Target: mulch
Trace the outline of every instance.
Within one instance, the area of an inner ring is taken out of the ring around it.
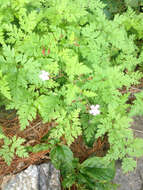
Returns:
[[[40,144],[42,137],[44,137],[48,132],[54,125],[53,123],[47,123],[43,124],[40,117],[38,115],[37,117],[34,121],[30,122],[30,125],[23,131],[20,130],[20,126],[17,115],[12,119],[4,119],[0,118],[0,124],[2,127],[4,134],[8,137],[12,137],[16,134],[17,137],[21,137],[25,139],[26,140],[24,144],[24,145],[29,146],[35,146],[36,144]],[[15,174],[25,169],[29,166],[33,164],[40,164],[46,162],[50,160],[49,155],[49,151],[51,150],[47,150],[45,151],[41,151],[37,153],[29,153],[29,157],[25,158],[20,158],[16,155],[9,167],[1,157],[0,160],[0,186],[3,180],[3,177],[9,174]],[[81,136],[79,136],[70,147],[73,152],[74,156],[79,158],[80,162],[82,162],[90,156],[90,155],[95,154],[98,156],[104,156],[106,151],[104,150],[107,150],[109,146],[107,138],[107,136],[106,135],[104,139],[99,138],[94,144],[92,148],[90,148],[85,145],[83,140]],[[0,148],[3,144],[3,141],[1,139],[0,144]]]
[[[15,135],[18,137],[21,137],[25,139],[26,140],[24,144],[24,145],[29,146],[33,146],[40,143],[42,137],[46,134],[47,134],[52,124],[50,123],[43,124],[41,121],[40,117],[37,117],[37,119],[30,123],[30,125],[23,131],[20,130],[20,126],[19,123],[18,118],[16,115],[14,119],[0,119],[0,124],[2,127],[4,133],[7,137],[11,137]],[[2,180],[5,175],[10,174],[14,174],[19,172],[23,170],[29,166],[29,165],[34,164],[42,163],[44,161],[49,159],[50,158],[46,155],[49,153],[49,150],[45,150],[47,151],[43,151],[36,153],[30,153],[28,158],[20,158],[17,156],[16,155],[9,167],[1,157],[0,160],[0,185],[2,182]],[[1,147],[3,143],[1,140],[0,143],[0,147]]]
[[[42,137],[44,137],[53,126],[54,128],[54,123],[47,123],[43,124],[40,117],[39,116],[29,124],[29,126],[23,131],[20,130],[20,125],[18,119],[18,118],[15,113],[14,117],[4,118],[0,118],[0,126],[2,126],[3,131],[6,136],[11,137],[15,135],[18,137],[22,137],[22,138],[26,139],[24,145],[29,146],[35,146],[36,144],[40,144]],[[29,157],[25,158],[20,158],[16,155],[9,167],[1,157],[0,159],[0,186],[3,181],[3,177],[9,174],[15,174],[25,169],[32,164],[38,164],[46,162],[50,160],[49,155],[50,150],[45,150],[47,151],[41,151],[37,153],[29,153]],[[70,147],[75,157],[79,158],[80,162],[82,162],[92,155],[101,156],[99,157],[105,156],[106,153],[109,148],[108,139],[107,135],[105,135],[104,138],[98,138],[98,140],[94,143],[92,148],[87,147],[84,142],[82,136],[79,136]],[[132,86],[129,90],[131,93],[130,102],[134,100],[135,99],[134,94],[140,92],[143,88],[143,79],[141,79],[140,84],[135,86]],[[121,91],[122,93],[126,93],[127,91],[124,87]],[[3,144],[3,142],[1,139],[0,142],[0,148]],[[74,186],[70,189],[76,189]]]

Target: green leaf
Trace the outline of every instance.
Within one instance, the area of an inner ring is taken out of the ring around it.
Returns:
[[[62,183],[63,187],[65,187],[69,188],[70,187],[75,183],[76,179],[76,175],[72,173],[68,175],[63,179]]]
[[[13,157],[14,159],[15,154],[20,157],[26,157],[28,156],[28,152],[27,154],[25,147],[21,144],[26,140],[20,137],[13,136],[12,139],[9,138],[5,136],[4,139],[4,144],[1,148],[0,152],[0,156],[4,158],[5,162],[9,165],[11,164]]]
[[[102,180],[109,181],[113,179],[115,174],[115,166],[114,162],[112,162],[109,164],[106,163],[103,159],[104,158],[97,157],[94,157],[90,158],[85,161],[81,164],[81,167],[80,172],[83,173],[84,173],[90,177],[96,180]]]
[[[93,156],[95,157],[91,157],[84,161],[81,165],[82,168],[89,167],[93,168],[94,167],[101,168],[105,166],[105,164],[102,157],[100,158],[101,157],[97,157]]]
[[[66,95],[66,99],[65,100],[68,105],[70,105],[74,99],[75,100],[77,98],[77,94],[81,91],[80,90],[77,86],[72,84],[68,84],[67,87]]]
[[[58,107],[59,101],[58,97],[53,95],[54,96],[50,95],[50,96],[41,95],[40,98],[39,96],[35,102],[35,105],[37,108],[39,112],[42,117],[44,122],[50,121],[50,120],[54,118],[55,114],[55,111]]]
[[[132,156],[133,157],[139,157],[143,156],[143,139],[139,138],[135,138],[133,142],[131,144],[129,148],[127,148],[127,151],[128,155]]]
[[[103,180],[108,181],[112,180],[115,174],[115,170],[114,172],[111,168],[93,168],[87,167],[81,170],[82,173],[87,173],[85,174],[89,176],[87,177],[93,178],[95,180],[101,180],[101,181]]]
[[[73,81],[75,76],[80,76],[82,74],[88,74],[92,72],[92,70],[84,64],[83,63],[79,63],[78,58],[77,56],[73,56],[71,55],[71,57],[68,55],[72,54],[70,51],[66,51],[66,50],[62,53],[64,54],[64,58],[66,65],[66,70],[65,70],[67,74],[69,77],[70,81]]]
[[[124,158],[122,162],[122,168],[124,173],[127,173],[129,171],[133,171],[137,165],[137,162],[132,158]]]
[[[132,106],[129,114],[130,116],[143,115],[143,91],[140,92],[136,94],[135,95],[136,99],[133,101],[134,105]]]
[[[105,182],[101,183],[99,182],[98,184],[98,181],[95,185],[96,190],[117,190],[118,185],[111,183],[103,183]]]
[[[72,171],[73,167],[73,164],[72,164],[74,157],[73,159],[73,154],[72,152],[67,146],[63,145],[59,146],[61,145],[59,145],[55,147],[51,150],[50,155],[51,160],[53,164],[57,169],[61,169],[64,168],[62,169],[69,171],[67,172]]]
[[[34,146],[30,146],[26,147],[26,149],[28,152],[32,152],[36,153],[41,151],[48,150],[50,147],[50,145],[45,143],[40,143],[42,144],[38,144]]]
[[[4,134],[0,132],[0,139],[4,139],[5,137],[5,135]]]
[[[7,99],[11,100],[11,96],[10,91],[9,84],[8,84],[6,75],[4,76],[3,77],[1,70],[0,72],[0,91]]]
[[[85,174],[87,173],[82,174],[84,173],[78,173],[77,178],[79,184],[85,184],[85,186],[89,188],[94,190],[95,188],[95,180],[94,180],[87,175]]]
[[[21,105],[21,108],[20,106],[17,113],[20,121],[20,124],[21,130],[24,130],[26,127],[27,126],[29,125],[29,121],[31,121],[36,118],[37,111],[33,104],[27,104],[29,103]]]

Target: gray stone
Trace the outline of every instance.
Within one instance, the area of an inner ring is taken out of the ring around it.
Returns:
[[[45,163],[40,165],[32,165],[30,166],[26,169],[18,174],[14,175],[6,184],[2,185],[2,190],[61,190],[60,179],[60,172],[54,168],[50,161],[49,163]]]
[[[45,163],[38,166],[39,174],[39,190],[61,190],[60,179],[60,174],[59,170],[56,170],[52,164],[51,163],[51,162],[48,164]]]
[[[118,161],[116,165],[117,170],[116,171],[116,175],[114,179],[114,183],[121,185],[116,189],[118,190],[143,190],[143,157],[142,157],[137,160],[137,168],[132,172],[127,173],[129,174],[123,174],[121,167],[121,162]],[[136,137],[143,138],[143,117],[141,116],[136,116],[135,118],[134,116],[134,121],[132,125],[132,128],[134,132],[134,136]]]
[[[143,117],[141,116],[136,116],[135,118],[134,116],[134,121],[132,125],[132,128],[134,132],[135,137],[143,138]]]
[[[142,179],[143,171],[143,159],[139,159],[141,160],[138,160],[137,168],[132,172],[126,173],[128,174],[123,174],[121,167],[121,163],[118,161],[116,165],[116,174],[114,179],[114,183],[118,184],[120,186],[116,189],[119,190],[143,190],[143,177]]]

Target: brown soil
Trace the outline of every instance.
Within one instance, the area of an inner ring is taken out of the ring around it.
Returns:
[[[0,117],[0,126],[2,126],[3,131],[7,137],[11,137],[15,135],[15,133],[17,137],[21,137],[25,139],[26,139],[26,141],[23,145],[29,146],[33,146],[40,143],[41,142],[41,138],[45,136],[48,132],[54,125],[54,123],[49,123],[43,124],[39,116],[37,116],[37,119],[30,123],[30,125],[23,131],[20,130],[20,127],[19,122],[17,116],[14,117],[14,112],[7,117],[4,115],[5,118]],[[9,167],[1,157],[0,159],[0,186],[3,181],[3,177],[10,174],[10,175],[15,174],[23,170],[32,164],[38,164],[49,161],[49,151],[51,150],[45,150],[47,151],[43,151],[36,153],[30,153],[28,158],[20,158],[16,156],[15,157],[12,162],[10,166]],[[74,140],[76,141],[71,145],[71,150],[73,151],[74,155],[74,156],[79,158],[80,162],[82,162],[91,155],[95,154],[98,156],[104,156],[108,148],[109,148],[107,136],[106,135],[102,141],[100,137],[95,144],[94,142],[93,148],[89,148],[85,145],[81,136]],[[0,148],[3,144],[3,141],[1,139],[0,144]],[[63,143],[66,144],[63,137]]]

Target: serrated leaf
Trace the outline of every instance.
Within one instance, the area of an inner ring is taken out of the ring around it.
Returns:
[[[67,84],[66,98],[65,100],[68,105],[72,103],[72,101],[74,101],[76,99],[77,95],[80,91],[80,90],[76,85],[70,84],[68,86]]]
[[[13,136],[12,139],[9,138],[5,136],[4,139],[4,144],[1,148],[0,152],[0,156],[3,157],[3,158],[8,165],[10,165],[16,153],[19,157],[26,157],[28,156],[28,152],[27,154],[25,147],[22,145],[21,144],[26,140],[20,137]]]
[[[59,145],[57,146],[51,150],[50,155],[51,160],[53,164],[57,169],[61,169],[63,168],[64,170],[68,170],[68,171],[73,169],[72,163],[73,161],[73,154],[72,152],[67,146],[63,145],[59,146],[61,145]]]
[[[137,162],[132,158],[124,158],[122,162],[122,168],[124,173],[127,173],[129,171],[133,171],[137,165]]]
[[[29,125],[29,121],[33,121],[31,120],[36,118],[37,111],[33,104],[27,104],[29,103],[23,105],[22,104],[19,108],[17,113],[20,121],[20,124],[21,130],[24,130],[26,127],[27,126]]]
[[[2,75],[2,73],[0,70],[0,91],[4,96],[10,100],[11,100],[11,97],[9,85],[7,81],[7,77]]]
[[[48,96],[42,95],[35,101],[35,105],[43,119],[44,123],[45,122],[49,121],[55,117],[55,110],[58,109],[59,100],[58,97],[53,95],[52,97],[52,95]]]
[[[90,158],[85,161],[81,164],[81,167],[80,172],[83,173],[84,173],[90,177],[96,180],[104,180],[109,181],[113,179],[115,174],[115,166],[114,162],[112,162],[109,164],[107,164],[103,158],[97,157],[93,157],[91,158]]]
[[[128,151],[128,147],[127,150],[128,154],[133,157],[139,157],[143,156],[143,139],[139,138],[135,138],[133,142],[131,144]]]
[[[76,180],[76,176],[72,173],[70,174],[67,176],[65,176],[67,177],[63,179],[62,183],[63,187],[67,187],[68,188],[72,186],[75,182]]]

